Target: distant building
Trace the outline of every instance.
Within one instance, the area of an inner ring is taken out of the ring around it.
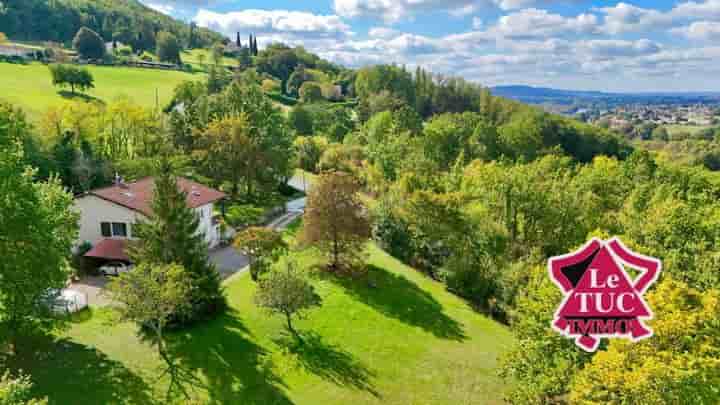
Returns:
[[[11,45],[0,45],[0,56],[11,57],[23,57],[21,58],[33,57],[35,50],[19,46]]]

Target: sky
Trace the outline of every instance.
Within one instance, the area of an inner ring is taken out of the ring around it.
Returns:
[[[301,45],[324,58],[349,67],[358,67],[382,63],[393,63],[413,69],[419,65],[437,74],[460,76],[486,86],[505,85],[527,85],[570,89],[624,92],[687,91],[720,91],[720,0],[631,0],[624,2],[589,0],[319,0],[309,1],[287,0],[141,0],[146,5],[177,18],[216,30],[234,39],[237,31],[245,40],[250,33],[257,35],[259,46],[278,41],[293,45]]]

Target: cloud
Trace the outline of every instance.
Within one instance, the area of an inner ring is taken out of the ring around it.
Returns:
[[[368,35],[373,38],[388,39],[399,36],[402,33],[397,30],[385,27],[373,27],[368,31]]]
[[[504,10],[514,10],[528,7],[548,5],[554,3],[572,3],[584,0],[334,0],[334,9],[337,14],[345,18],[367,17],[381,19],[388,23],[394,23],[411,17],[419,13],[446,12],[453,16],[460,17],[471,15],[481,9],[492,8]]]
[[[604,32],[614,35],[628,32],[645,31],[666,27],[672,25],[672,15],[652,9],[647,9],[638,7],[625,3],[618,3],[615,7],[610,7],[598,8],[597,11],[605,14],[604,25]]]
[[[694,40],[716,41],[720,39],[720,22],[701,21],[699,22],[695,22],[686,27],[676,28],[672,30],[673,33],[681,35],[689,39]]]
[[[333,15],[317,15],[305,12],[278,10],[246,10],[234,12],[221,13],[200,9],[194,18],[195,22],[200,26],[212,29],[232,37],[236,32],[256,34],[260,36],[269,34],[274,39],[305,39],[342,38],[352,34],[350,27],[337,16]]]
[[[477,17],[473,17],[472,21],[472,25],[473,29],[478,30],[482,28],[484,24],[482,19],[481,18],[476,16]]]
[[[575,17],[565,17],[558,14],[552,14],[545,10],[531,8],[526,9],[501,17],[491,31],[497,33],[498,36],[510,38],[522,38],[547,37],[556,35],[577,34],[590,34],[595,32],[598,27],[597,16],[590,14],[582,14]]]
[[[175,11],[175,7],[172,5],[168,4],[156,3],[152,3],[148,2],[143,4],[147,5],[146,6],[154,10],[167,15],[171,15]]]
[[[577,46],[578,50],[590,56],[601,60],[608,59],[612,59],[620,57],[632,57],[655,54],[660,52],[662,48],[660,44],[646,39],[642,39],[637,41],[621,40],[597,40],[581,41]]]

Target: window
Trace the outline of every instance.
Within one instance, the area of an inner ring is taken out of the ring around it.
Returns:
[[[123,223],[119,223],[101,222],[101,235],[104,237],[127,237],[127,224]]]
[[[106,222],[101,222],[101,235],[104,237],[111,237],[111,227],[110,223]]]
[[[112,223],[112,230],[113,236],[118,237],[127,237],[127,227],[125,223]]]

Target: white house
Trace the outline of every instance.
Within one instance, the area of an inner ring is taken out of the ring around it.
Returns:
[[[133,238],[133,226],[140,220],[144,220],[152,215],[151,203],[155,186],[154,179],[150,177],[129,183],[117,182],[112,186],[90,191],[76,198],[73,206],[80,214],[79,244],[86,241],[91,243],[93,247],[85,256],[100,259],[129,262],[125,249],[127,241]],[[221,239],[221,232],[218,222],[213,214],[215,204],[226,197],[225,193],[184,178],[178,178],[177,183],[179,188],[187,194],[187,206],[196,211],[200,220],[198,232],[203,234],[210,249],[217,246]]]

